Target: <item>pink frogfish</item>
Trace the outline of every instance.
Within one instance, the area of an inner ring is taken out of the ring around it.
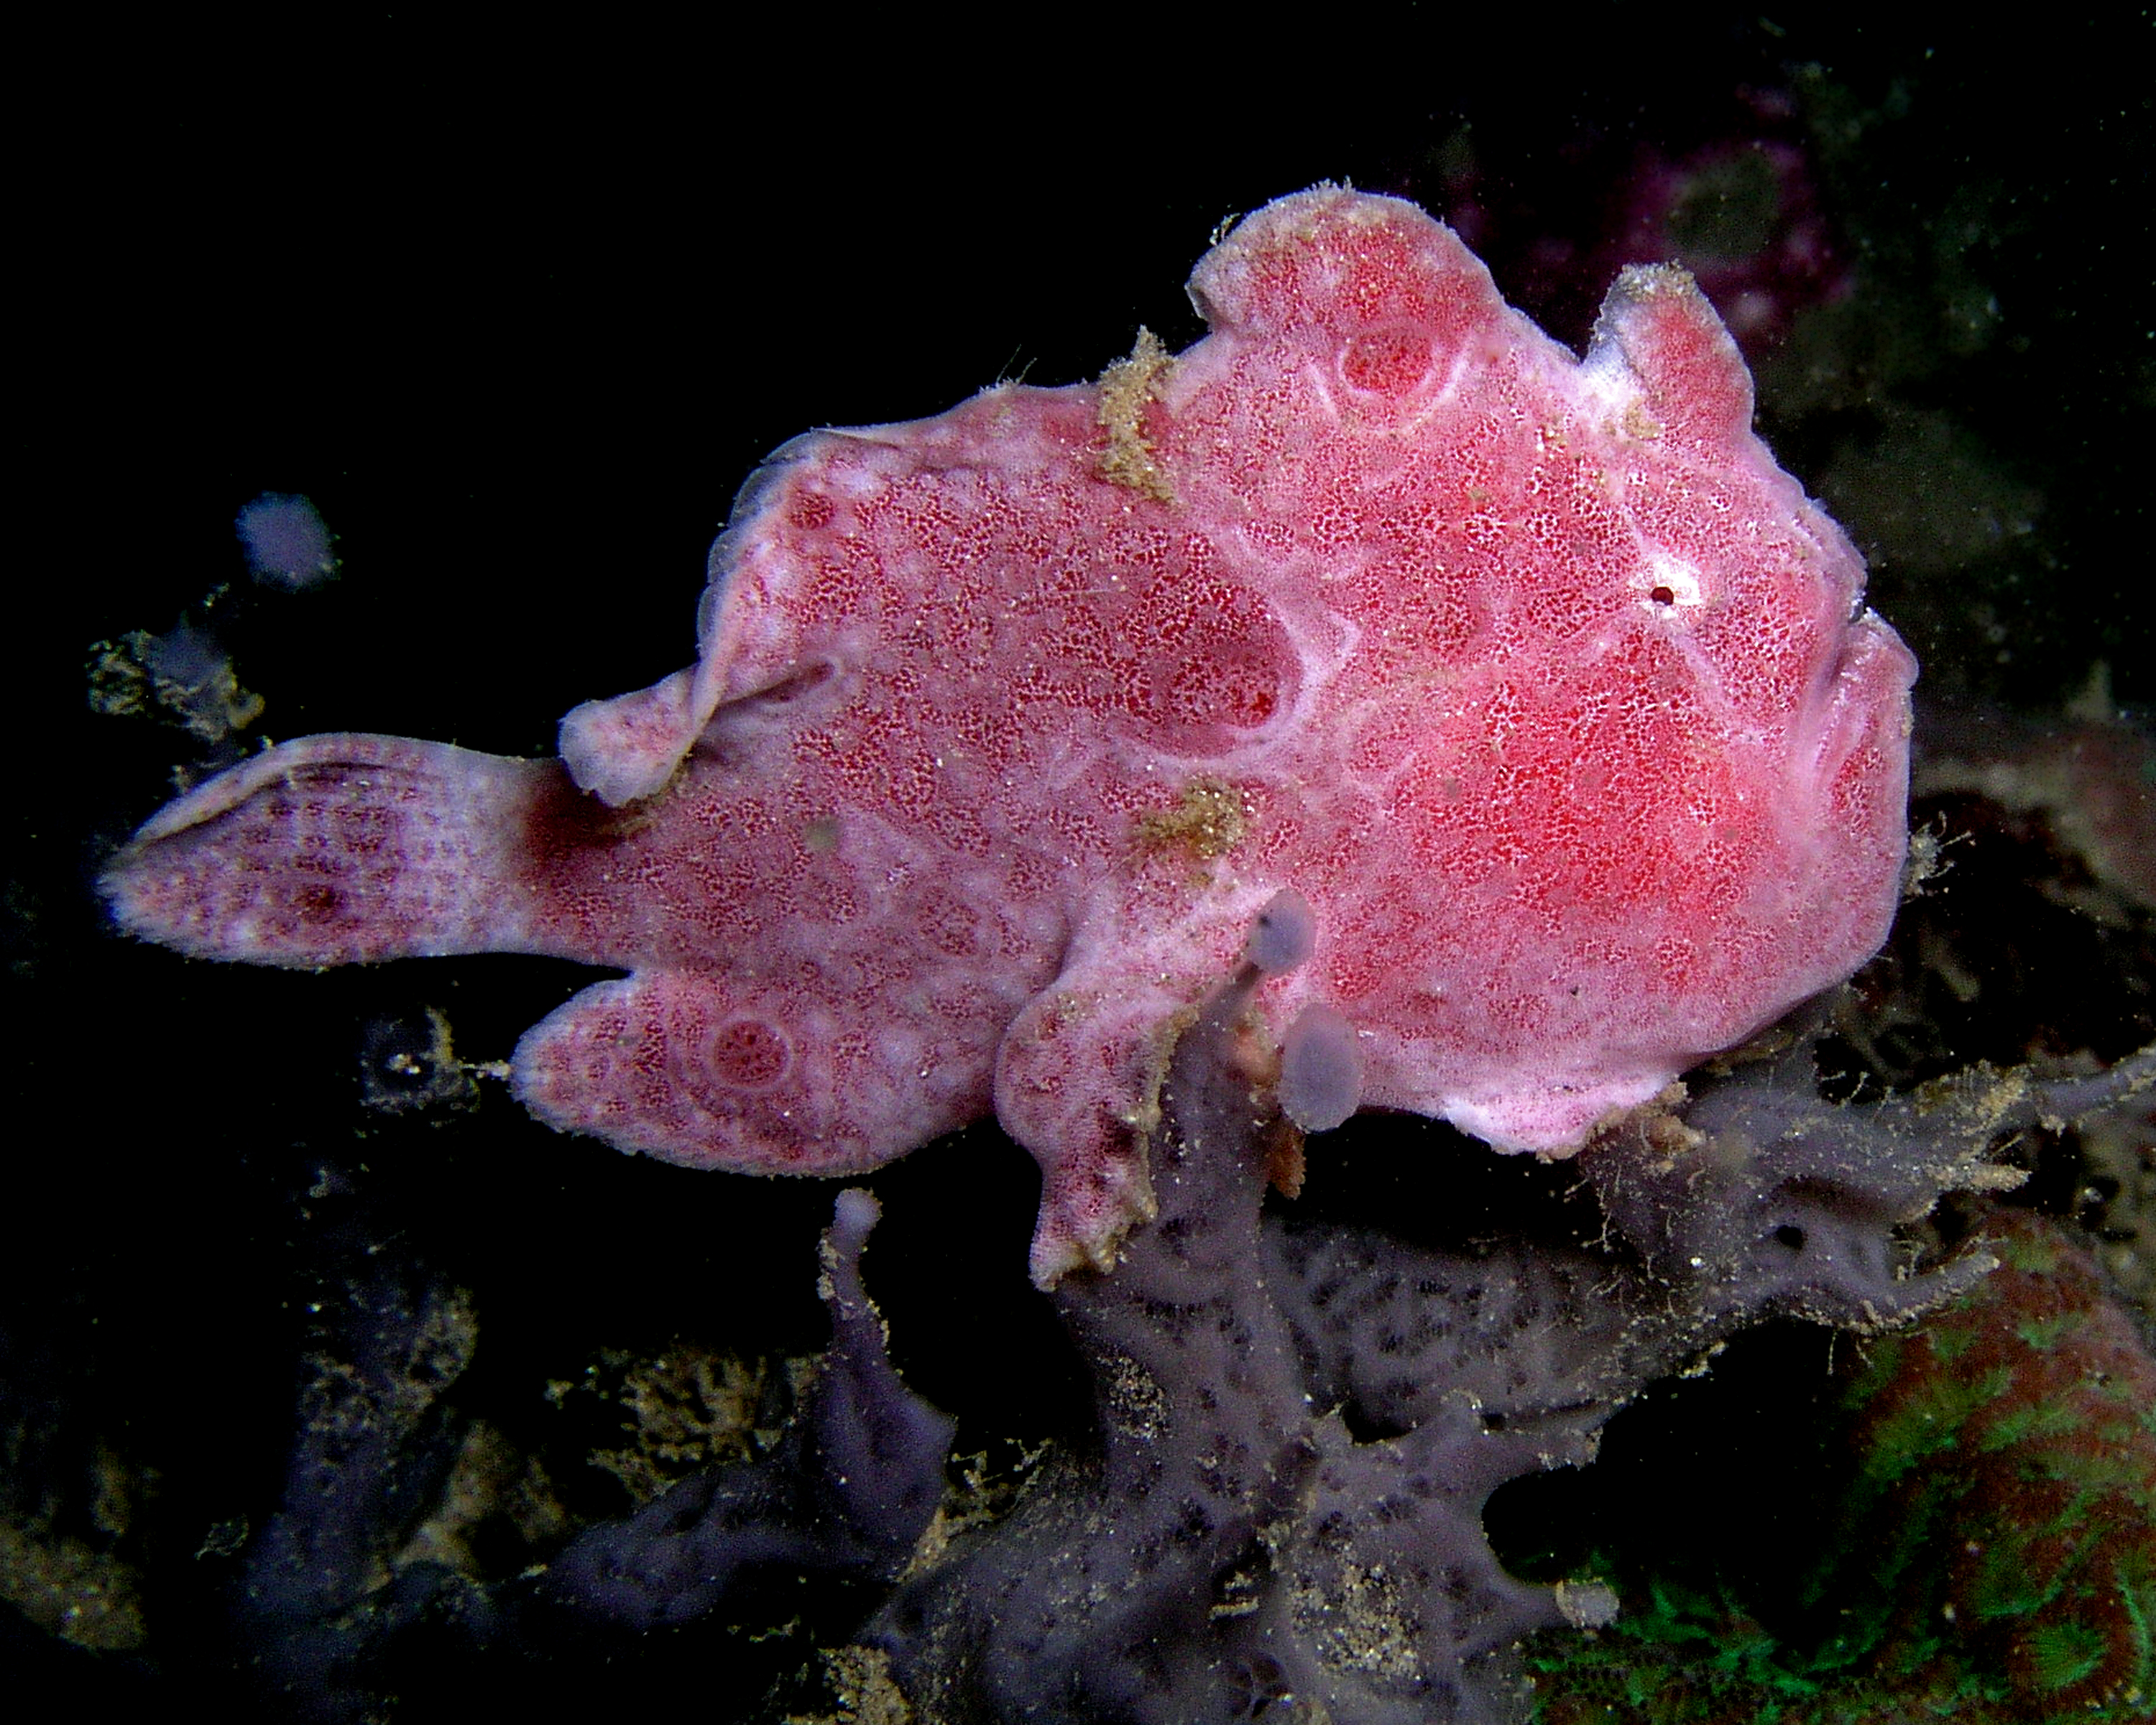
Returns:
[[[1361,1104],[1442,1117],[1499,1150],[1558,1154],[1862,963],[1885,937],[1903,865],[1911,655],[1864,602],[1861,559],[1752,432],[1752,380],[1717,316],[1680,270],[1627,269],[1579,359],[1502,301],[1486,269],[1450,231],[1408,203],[1325,187],[1260,209],[1203,258],[1189,285],[1211,333],[1173,357],[1147,336],[1096,385],[993,388],[932,419],[801,436],[758,470],[711,553],[696,664],[645,690],[571,711],[549,761],[350,733],[290,742],[201,785],[147,822],[101,883],[123,927],[190,955],[301,967],[484,951],[557,955],[627,973],[592,984],[523,1036],[511,1062],[516,1095],[543,1121],[680,1163],[757,1173],[857,1174],[992,1111],[1042,1168],[1034,1277],[1111,1264],[1121,1235],[1152,1212],[1146,1148],[1168,1043],[1275,906],[1315,954],[1263,982],[1252,1038],[1279,1047],[1291,1115],[1323,1127]]]

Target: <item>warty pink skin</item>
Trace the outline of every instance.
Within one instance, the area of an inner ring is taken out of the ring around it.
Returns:
[[[1860,558],[1751,433],[1751,380],[1715,315],[1681,271],[1627,270],[1580,361],[1502,303],[1486,270],[1449,231],[1408,203],[1322,187],[1260,210],[1199,263],[1191,288],[1213,333],[1178,358],[1140,352],[1096,387],[993,388],[935,419],[797,439],[751,481],[713,552],[696,667],[564,721],[562,761],[521,762],[401,739],[332,735],[286,744],[200,787],[146,824],[105,881],[123,925],[191,954],[303,967],[475,950],[552,953],[630,972],[578,995],[520,1042],[514,1087],[542,1119],[675,1162],[758,1173],[858,1173],[993,1110],[1044,1170],[1034,1278],[1111,1262],[1122,1231],[1151,1211],[1143,1142],[1171,1025],[1235,963],[1255,913],[1290,886],[1316,911],[1316,957],[1260,989],[1265,1025],[1289,1039],[1304,1008],[1359,1040],[1364,1104],[1441,1116],[1501,1149],[1568,1153],[1604,1118],[1854,970],[1885,937],[1903,860],[1910,655],[1862,600]]]

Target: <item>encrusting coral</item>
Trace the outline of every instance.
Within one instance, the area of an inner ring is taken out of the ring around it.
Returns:
[[[1846,1390],[1856,1475],[1840,1555],[1819,1586],[1832,1588],[1907,1692],[1954,1695],[1964,1718],[2010,1718],[2038,1711],[2089,1719],[2128,1718],[2156,1706],[2156,1368],[2128,1312],[2110,1298],[2087,1255],[2041,1218],[2002,1210],[1977,1235],[2001,1263],[1969,1296],[1934,1313],[1918,1328],[1878,1342]]]
[[[1999,1209],[1982,1223],[1970,1245],[2000,1260],[1974,1287],[1902,1330],[1871,1338],[1842,1377],[1835,1416],[1835,1518],[1825,1524],[1768,1626],[1728,1584],[1649,1579],[1627,1599],[1625,1615],[1596,1641],[1545,1640],[1530,1655],[1545,1697],[1532,1717],[1548,1725],[1661,1725],[1772,1717],[1798,1725],[1873,1725],[1934,1716],[1985,1725],[2072,1720],[2112,1725],[2148,1718],[2156,1694],[2156,1363],[2128,1312],[2107,1292],[2092,1260],[2056,1224],[2027,1210]]]

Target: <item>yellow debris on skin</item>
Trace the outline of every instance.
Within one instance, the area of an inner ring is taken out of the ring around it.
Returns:
[[[1108,367],[1100,380],[1096,418],[1107,439],[1096,466],[1100,477],[1166,505],[1175,501],[1173,490],[1143,434],[1144,408],[1156,398],[1158,383],[1173,362],[1156,336],[1142,326],[1131,355]]]
[[[1209,860],[1224,855],[1242,841],[1249,832],[1250,813],[1245,794],[1221,779],[1200,777],[1184,785],[1173,808],[1141,812],[1134,821],[1133,839],[1138,851],[1147,855],[1181,850],[1195,860]]]

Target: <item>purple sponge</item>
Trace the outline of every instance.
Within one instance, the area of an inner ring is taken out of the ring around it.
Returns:
[[[244,507],[235,521],[236,531],[245,548],[250,569],[259,581],[275,583],[295,590],[317,583],[337,572],[339,562],[332,550],[333,537],[316,509],[306,497],[271,492],[264,494]]]

